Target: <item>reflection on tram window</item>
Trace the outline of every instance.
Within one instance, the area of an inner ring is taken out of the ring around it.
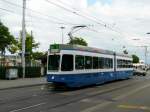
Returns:
[[[73,69],[73,55],[68,55],[66,54],[62,56],[62,60],[61,69],[63,71],[72,71]]]
[[[76,55],[75,60],[75,68],[78,69],[84,69],[84,56],[78,55]]]
[[[112,59],[108,58],[104,58],[104,68],[108,69],[113,68],[113,63]]]
[[[117,59],[117,68],[131,68],[132,66],[132,61],[129,60]]]
[[[99,61],[98,59],[99,63],[99,68],[102,69],[104,68],[104,58],[103,57],[99,57]]]
[[[92,57],[88,56],[85,56],[85,69],[92,69]]]
[[[98,57],[93,57],[93,69],[98,69]]]
[[[49,55],[48,64],[48,70],[59,70],[59,65],[60,59],[60,55]]]

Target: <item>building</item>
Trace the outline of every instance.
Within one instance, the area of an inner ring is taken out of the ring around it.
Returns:
[[[21,64],[21,57],[17,55],[6,55],[5,57],[1,57],[0,55],[0,65],[3,66],[20,66]]]

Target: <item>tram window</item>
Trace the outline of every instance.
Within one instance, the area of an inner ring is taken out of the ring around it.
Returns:
[[[107,58],[104,58],[104,68],[108,68],[109,65],[108,60]]]
[[[129,64],[130,66],[129,60],[126,60],[126,68],[130,68],[130,67]]]
[[[113,62],[111,58],[104,58],[104,68],[107,68],[108,69],[113,67]]]
[[[60,56],[61,55],[49,55],[48,62],[48,70],[59,70]]]
[[[113,61],[110,57],[109,62],[109,68],[113,68]]]
[[[130,68],[130,64],[129,60],[126,60],[126,68]]]
[[[117,68],[121,68],[122,66],[122,62],[119,58],[117,61]]]
[[[126,64],[125,60],[122,60],[122,68],[126,68]]]
[[[132,66],[132,62],[129,60],[124,60],[118,59],[117,62],[117,67],[120,68],[131,68]]]
[[[75,60],[75,68],[78,69],[84,69],[84,56],[78,55],[76,55]]]
[[[85,69],[92,69],[92,57],[88,56],[85,56]]]
[[[128,68],[132,68],[132,61],[128,60]]]
[[[104,58],[103,57],[99,57],[99,61],[98,59],[99,63],[99,68],[102,69],[104,68]]]
[[[98,69],[98,57],[93,57],[93,69]]]
[[[121,60],[121,68],[124,68],[124,60]]]
[[[68,55],[66,54],[62,56],[61,70],[64,71],[72,71],[73,69],[73,55]]]

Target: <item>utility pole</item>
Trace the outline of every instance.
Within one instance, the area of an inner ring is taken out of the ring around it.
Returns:
[[[64,42],[64,34],[63,30],[66,28],[62,26],[60,27],[62,31],[62,45]]]
[[[144,53],[145,63],[145,67],[147,64],[147,59],[148,47],[150,47],[150,46],[145,45],[143,46],[136,46],[139,47],[143,47],[145,51]],[[132,40],[141,40],[139,38],[135,38]],[[146,33],[149,34],[150,34],[150,32]]]
[[[25,45],[26,35],[25,22],[25,14],[26,4],[26,0],[23,0],[23,10],[22,15],[23,13],[22,18],[22,66],[23,74],[23,78],[25,78]]]
[[[144,49],[144,57],[145,59],[144,58],[145,64],[146,66],[147,64],[147,59],[148,47],[150,47],[150,46],[145,45],[143,46],[136,46],[139,47],[143,47]]]
[[[143,46],[145,49],[145,65],[147,65],[147,53],[148,49],[147,51],[148,47],[149,46]]]
[[[33,31],[31,29],[31,46],[32,46],[33,38]],[[32,61],[31,59],[30,62],[30,66],[33,66]],[[31,49],[29,56],[30,55],[31,57],[32,51],[32,47]]]

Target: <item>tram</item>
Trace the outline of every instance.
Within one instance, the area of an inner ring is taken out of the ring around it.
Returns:
[[[57,84],[63,85],[69,87],[79,87],[97,84],[101,84],[106,82],[111,81],[130,78],[133,74],[132,61],[132,57],[124,54],[119,54],[112,51],[105,50],[101,49],[75,45],[57,44],[52,44],[54,45],[50,45],[50,48],[48,53],[47,70],[47,81],[52,83]]]

